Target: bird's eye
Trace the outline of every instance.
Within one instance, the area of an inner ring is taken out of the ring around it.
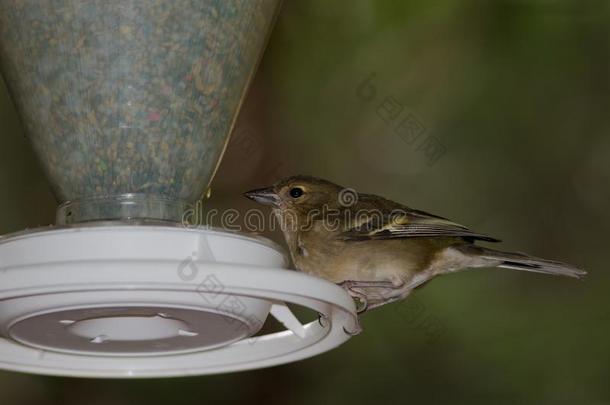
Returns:
[[[298,187],[294,187],[289,192],[291,197],[296,199],[302,196],[304,192],[302,188]]]

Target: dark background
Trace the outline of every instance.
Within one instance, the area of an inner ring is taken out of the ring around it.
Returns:
[[[354,1],[298,0],[286,2],[213,186],[209,207],[253,208],[240,194],[290,174],[312,174],[442,215],[506,241],[501,247],[578,264],[591,273],[585,282],[498,269],[473,270],[437,279],[405,301],[364,316],[365,332],[336,350],[299,363],[257,371],[191,378],[128,381],[57,378],[0,372],[0,404],[195,404],[237,401],[247,403],[359,403],[394,402],[436,404],[610,404],[610,305],[607,245],[610,220],[610,2],[568,0]],[[4,87],[0,91],[0,234],[52,223],[56,205],[28,144]],[[384,122],[382,111],[389,98],[418,129],[416,142],[396,129],[401,118]],[[445,152],[431,159],[430,143]],[[368,88],[360,86],[369,77]]]

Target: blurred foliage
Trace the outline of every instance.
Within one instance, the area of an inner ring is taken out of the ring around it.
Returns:
[[[117,381],[40,377],[5,372],[0,374],[0,404],[185,404],[227,402],[274,403],[378,403],[393,402],[481,404],[610,404],[610,303],[605,254],[610,218],[610,2],[570,0],[479,0],[441,1],[359,0],[353,1],[287,0],[214,184],[210,207],[254,207],[239,195],[247,189],[268,184],[279,177],[299,173],[312,174],[442,215],[505,240],[503,247],[578,264],[591,272],[584,282],[502,270],[475,270],[441,278],[414,293],[420,308],[415,315],[406,302],[383,308],[364,316],[365,333],[332,352],[294,364],[246,373],[167,380]],[[53,223],[54,203],[4,90],[0,92],[0,183],[5,191],[1,204],[0,233]],[[425,155],[403,141],[379,116],[378,107],[388,96],[400,101],[447,150],[434,165],[429,165]],[[368,102],[357,94],[358,86],[372,73],[376,96]],[[419,315],[440,322],[444,332],[432,339],[418,319]],[[282,235],[269,235],[280,242]]]

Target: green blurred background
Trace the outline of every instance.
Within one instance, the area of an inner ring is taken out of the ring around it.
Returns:
[[[610,214],[610,2],[572,0],[349,1],[287,0],[215,181],[209,207],[249,209],[255,207],[239,195],[247,189],[266,185],[283,176],[298,173],[318,175],[361,191],[375,193],[442,215],[506,241],[502,247],[578,264],[591,273],[584,282],[505,270],[479,269],[437,279],[415,293],[408,301],[383,308],[363,317],[365,332],[334,351],[298,363],[257,371],[191,378],[128,381],[57,378],[0,372],[0,404],[195,404],[225,402],[310,404],[319,402],[345,404],[402,402],[429,404],[610,404],[610,272],[605,268]],[[25,137],[4,87],[0,88],[0,213],[0,234],[52,223],[56,205]],[[423,129],[421,139],[434,140],[445,152],[433,162],[425,150],[404,140],[378,110],[390,98],[404,106],[403,116],[414,117]],[[361,85],[369,77],[365,94]],[[280,242],[281,234],[268,235]]]

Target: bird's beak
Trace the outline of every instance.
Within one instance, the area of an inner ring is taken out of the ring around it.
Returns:
[[[270,205],[276,207],[279,205],[280,200],[278,195],[274,192],[272,188],[264,188],[252,190],[245,193],[244,192],[244,196],[257,202],[264,205]]]

